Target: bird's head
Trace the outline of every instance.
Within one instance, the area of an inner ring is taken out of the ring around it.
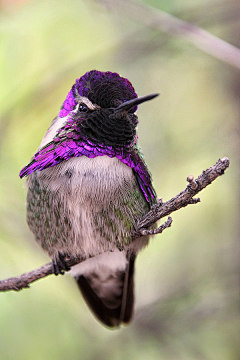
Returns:
[[[123,146],[128,145],[135,140],[138,119],[135,113],[137,109],[137,105],[153,98],[158,94],[149,95],[139,99],[131,83],[126,78],[120,77],[117,73],[107,72],[102,72],[94,70],[87,73],[76,81],[63,104],[59,114],[59,118],[67,118],[63,129],[74,129],[79,136],[79,139],[87,139],[94,143],[109,146]]]
[[[134,162],[132,158],[131,145],[137,143],[136,128],[138,123],[138,119],[135,113],[139,104],[152,99],[159,94],[148,95],[139,98],[130,82],[116,73],[108,72],[102,72],[94,70],[87,73],[76,81],[67,96],[60,110],[59,114],[52,122],[31,162],[19,172],[21,177],[28,175],[36,170],[42,170],[48,167],[54,166],[64,160],[67,160],[72,157],[85,156],[92,158],[98,156],[107,155],[111,157],[115,156],[122,159],[123,162],[132,167],[138,167],[137,160]]]

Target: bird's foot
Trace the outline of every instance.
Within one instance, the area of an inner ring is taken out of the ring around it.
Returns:
[[[62,276],[65,272],[70,270],[70,268],[67,264],[66,259],[66,255],[62,254],[63,253],[58,252],[58,255],[54,257],[54,259],[52,261],[52,273],[54,273],[56,275],[61,274]]]

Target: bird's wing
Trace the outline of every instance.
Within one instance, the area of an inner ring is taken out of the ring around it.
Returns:
[[[116,157],[118,158],[123,162],[132,168],[134,172],[140,188],[143,193],[145,198],[150,206],[156,203],[157,197],[152,183],[152,179],[151,174],[148,169],[144,159],[144,155],[142,153],[141,149],[138,144],[134,144],[130,146],[128,151],[124,154],[119,156],[117,153]]]

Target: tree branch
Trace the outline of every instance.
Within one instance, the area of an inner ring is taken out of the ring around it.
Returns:
[[[168,34],[177,36],[181,36],[187,39],[198,48],[207,53],[239,69],[240,67],[240,49],[206,31],[199,27],[184,21],[172,15],[143,3],[135,1],[123,0],[94,0],[102,4],[107,8],[119,14],[120,13],[142,23],[146,26],[155,30],[159,30]]]
[[[133,232],[133,239],[148,235],[154,235],[160,233],[165,229],[171,226],[172,221],[171,217],[168,217],[167,221],[158,228],[156,229],[149,229],[154,223],[175,211],[190,204],[195,204],[201,201],[199,198],[192,198],[198,193],[211,183],[218,177],[223,174],[225,170],[229,167],[229,158],[218,159],[217,163],[205,171],[195,180],[194,179],[193,175],[189,175],[187,179],[188,183],[187,188],[165,203],[160,199],[157,204],[152,206],[151,210],[139,220]],[[49,263],[41,267],[30,272],[24,274],[20,276],[0,281],[0,291],[4,291],[13,290],[18,291],[24,288],[28,288],[30,283],[52,274],[52,263]],[[72,259],[67,261],[66,264],[70,267],[86,260],[86,258],[79,258],[77,259]]]
[[[136,226],[136,229],[133,235],[135,238],[142,235],[142,231],[147,236],[146,229],[153,225],[155,222],[177,210],[190,204],[194,204],[200,202],[200,199],[198,198],[193,199],[193,197],[207,186],[213,182],[217,177],[223,174],[225,170],[229,167],[229,159],[227,157],[218,160],[217,163],[205,171],[195,180],[194,179],[193,175],[189,175],[187,179],[189,183],[185,189],[173,198],[166,202],[159,201],[156,205],[152,206],[151,210],[139,220]]]

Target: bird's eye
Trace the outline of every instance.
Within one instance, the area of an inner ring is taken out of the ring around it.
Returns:
[[[86,104],[84,103],[80,103],[78,109],[79,112],[87,112],[89,110]]]

